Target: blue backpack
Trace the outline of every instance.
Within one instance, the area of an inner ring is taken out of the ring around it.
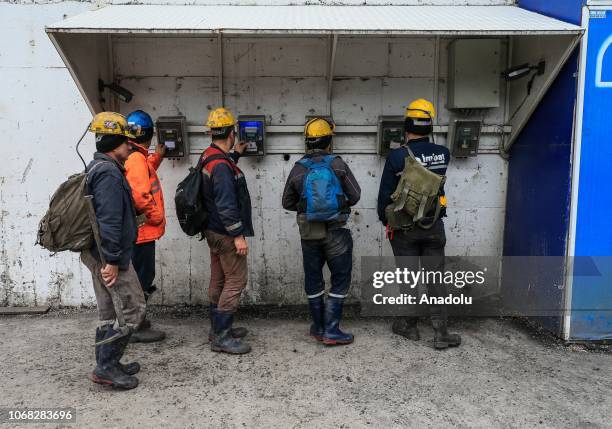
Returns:
[[[340,214],[341,204],[339,197],[344,195],[340,181],[331,167],[331,163],[337,157],[334,155],[326,155],[320,162],[315,162],[308,158],[298,161],[298,163],[308,169],[304,182],[302,197],[306,204],[306,214],[308,222],[325,222],[337,220]]]

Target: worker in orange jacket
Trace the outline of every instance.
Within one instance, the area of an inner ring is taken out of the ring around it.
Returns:
[[[149,148],[154,130],[154,125],[150,116],[142,110],[136,110],[127,116],[128,124],[140,129],[139,135],[133,139],[129,140],[131,151],[128,159],[125,163],[126,177],[131,187],[134,204],[137,214],[146,216],[146,221],[139,226],[137,240],[133,250],[132,262],[141,284],[147,301],[156,289],[153,283],[155,276],[155,241],[164,234],[166,221],[165,217],[163,193],[157,170],[161,163],[166,149],[164,145],[157,145],[155,153],[149,154]],[[131,337],[131,342],[154,342],[164,340],[165,332],[151,329],[150,321],[145,318]]]

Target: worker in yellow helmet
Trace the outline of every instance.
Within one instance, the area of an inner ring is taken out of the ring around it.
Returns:
[[[398,186],[407,187],[406,181],[400,179],[410,177],[404,168],[421,168],[417,164],[413,164],[412,160],[418,161],[420,165],[439,176],[445,176],[450,159],[450,151],[445,147],[434,143],[431,139],[436,112],[432,103],[424,99],[419,99],[410,103],[406,109],[404,125],[405,143],[398,148],[390,151],[386,161],[381,179],[378,197],[378,217],[387,228],[388,237],[395,256],[410,257],[407,269],[418,271],[419,265],[427,271],[443,271],[446,239],[443,218],[446,214],[446,199],[443,186],[445,180],[440,180],[441,185],[434,203],[429,210],[422,209],[418,222],[408,222],[399,227],[396,219],[389,219],[397,210],[388,211],[389,207],[396,208],[395,203],[399,195],[408,193],[411,189],[398,189]],[[430,305],[430,312],[434,333],[434,348],[439,349],[460,345],[461,341],[460,335],[449,334],[447,330],[447,308],[443,305]],[[411,314],[411,317],[395,318],[392,328],[393,332],[412,340],[420,340],[416,314]],[[444,284],[431,283],[427,285],[429,296],[447,296],[448,292]],[[406,158],[413,159],[407,162]]]
[[[126,364],[119,363],[132,334],[122,337],[114,327],[117,317],[109,289],[113,289],[122,300],[124,320],[132,332],[144,319],[146,307],[144,294],[133,266],[131,260],[138,229],[130,185],[126,179],[124,165],[130,153],[128,138],[133,138],[141,132],[138,128],[130,127],[124,115],[113,112],[101,112],[94,117],[88,129],[95,134],[96,150],[93,159],[87,167],[88,172],[86,194],[93,196],[93,203],[99,229],[100,242],[81,253],[81,260],[91,272],[98,310],[99,322],[96,332],[96,343],[116,337],[114,341],[96,346],[96,357],[97,365],[89,376],[93,382],[118,388],[127,389],[135,388],[138,384],[138,379],[134,376],[141,368],[137,362]]]
[[[246,286],[248,273],[247,256],[249,248],[245,238],[254,236],[251,211],[251,202],[245,176],[237,164],[239,158],[246,148],[246,143],[236,141],[236,121],[232,113],[221,106],[211,111],[206,124],[210,131],[212,143],[204,152],[201,162],[203,175],[202,192],[208,217],[204,232],[210,251],[211,275],[208,293],[211,322],[211,330],[209,336],[212,351],[234,354],[249,353],[252,347],[241,339],[248,334],[246,329],[233,327],[234,315],[238,308],[241,294]]]
[[[282,199],[283,209],[297,212],[297,218],[300,231],[305,277],[305,288],[312,320],[310,335],[317,340],[327,345],[349,344],[353,342],[353,335],[340,330],[344,300],[347,296],[351,280],[352,266],[353,243],[350,230],[345,228],[350,212],[350,208],[360,200],[361,189],[349,167],[342,158],[331,154],[332,142],[335,126],[332,121],[320,116],[307,122],[304,129],[305,141],[307,152],[295,165],[290,173],[285,186]],[[322,269],[326,262],[331,272],[331,287],[325,300],[325,287]]]

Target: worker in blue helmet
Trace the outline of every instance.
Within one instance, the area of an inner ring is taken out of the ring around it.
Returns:
[[[125,164],[126,177],[131,187],[134,204],[138,215],[143,215],[147,218],[143,224],[139,225],[137,241],[133,251],[132,262],[139,279],[147,302],[156,289],[153,283],[155,276],[155,241],[163,236],[166,223],[163,194],[157,171],[162,161],[166,149],[164,145],[157,145],[154,153],[149,154],[149,149],[154,131],[154,124],[150,115],[141,110],[136,110],[127,116],[128,125],[135,131],[135,137],[129,139],[130,154]],[[164,340],[165,332],[151,329],[150,321],[145,318],[131,338],[131,342],[154,342]]]

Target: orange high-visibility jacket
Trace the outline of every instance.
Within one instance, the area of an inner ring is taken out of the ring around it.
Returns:
[[[138,214],[145,214],[147,218],[147,222],[138,229],[137,244],[149,242],[159,239],[164,234],[166,221],[165,217],[163,193],[159,179],[156,171],[162,160],[162,156],[156,153],[149,155],[147,148],[130,140],[130,143],[134,149],[125,163],[126,177],[131,187],[135,207]]]

